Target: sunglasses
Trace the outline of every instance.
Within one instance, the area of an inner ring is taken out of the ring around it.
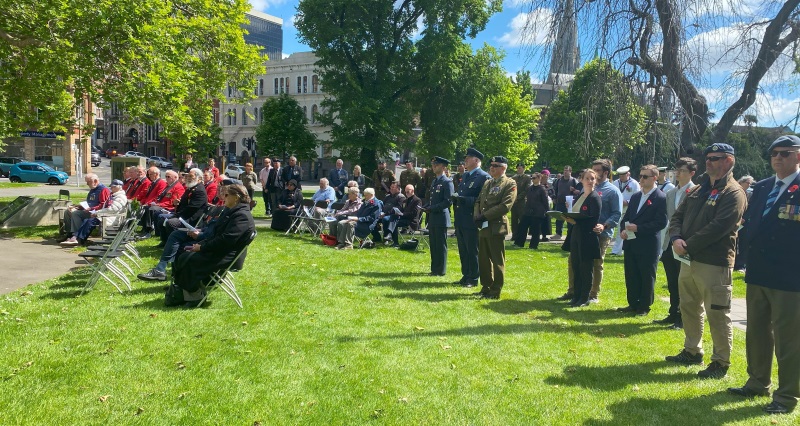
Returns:
[[[640,175],[639,178],[641,180],[650,179],[648,178],[653,178],[656,176],[644,175]]]
[[[770,152],[771,157],[775,158],[779,155],[783,158],[788,158],[790,154],[793,154],[799,152],[796,150],[789,150],[785,151],[774,151]]]
[[[726,156],[713,156],[709,157],[706,157],[706,161],[713,162],[719,161],[720,160],[726,158]]]

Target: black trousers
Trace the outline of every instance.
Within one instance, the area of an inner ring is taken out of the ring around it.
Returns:
[[[680,315],[680,302],[678,282],[681,266],[681,262],[675,259],[670,245],[661,255],[661,261],[663,265],[667,281],[670,301],[669,315],[672,316]]]
[[[542,218],[530,216],[523,216],[518,226],[518,232],[514,232],[514,243],[518,246],[524,246],[528,233],[537,233],[537,230],[542,229],[542,222],[546,221],[542,216]],[[537,235],[531,236],[529,247],[532,248],[538,248],[540,240]]]
[[[443,275],[446,274],[447,258],[447,228],[443,226],[428,226],[429,234],[430,249],[431,263],[431,273]]]
[[[654,290],[659,248],[657,238],[638,238],[629,242],[625,251],[624,266],[627,299],[628,305],[638,312],[649,312],[654,300]]]
[[[589,294],[592,286],[593,271],[594,265],[594,259],[584,259],[578,254],[574,252],[570,253],[572,267],[574,278],[574,294],[573,299],[583,303],[587,302],[589,298]]]
[[[271,214],[270,194],[269,190],[265,187],[262,191],[262,199],[264,203],[265,213],[267,215]]]
[[[455,230],[460,260],[462,277],[471,280],[478,280],[480,276],[478,257],[478,230],[472,221],[464,224],[457,224]]]
[[[552,229],[551,226],[551,220],[549,216],[548,216],[542,221],[541,226],[541,238],[545,238],[550,234]]]

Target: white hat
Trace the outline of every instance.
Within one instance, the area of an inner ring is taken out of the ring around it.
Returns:
[[[659,172],[666,172],[668,168],[665,166],[661,166],[663,167],[658,167]]]
[[[623,167],[619,167],[616,171],[617,174],[625,174],[629,172],[630,171],[630,167],[626,166],[621,166]]]

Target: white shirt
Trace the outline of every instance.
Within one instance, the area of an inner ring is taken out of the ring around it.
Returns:
[[[783,179],[782,179],[778,179],[776,175],[776,184],[778,180],[780,180],[784,182],[784,184],[780,187],[779,192],[777,198],[781,198],[780,197],[783,193],[794,180],[797,176],[800,171],[797,171]],[[773,185],[773,188],[770,188],[770,192],[774,187]]]
[[[619,179],[614,181],[614,185],[619,189],[622,194],[624,201],[629,201],[635,193],[639,192],[641,188],[638,182],[634,178],[629,178],[627,182],[623,182]]]
[[[686,192],[690,187],[692,183],[691,181],[686,184],[686,185],[682,186],[678,192],[676,193],[675,200],[675,209],[677,210]]]
[[[649,192],[645,193],[643,193],[638,206],[637,213],[640,211],[645,204],[649,198],[650,195],[654,193],[657,188],[655,185]]]

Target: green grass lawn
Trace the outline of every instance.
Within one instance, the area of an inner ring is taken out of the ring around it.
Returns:
[[[576,311],[552,300],[566,289],[566,256],[556,245],[543,245],[541,251],[507,250],[507,282],[500,301],[481,301],[469,296],[474,291],[449,284],[460,278],[455,240],[450,238],[448,277],[429,277],[429,254],[388,249],[336,251],[308,238],[287,237],[262,228],[237,279],[244,310],[220,292],[212,293],[210,306],[195,311],[163,307],[163,284],[134,281],[134,291],[119,295],[109,283],[100,282],[91,293],[77,297],[88,274],[77,272],[0,297],[0,384],[0,424],[160,424],[279,425],[301,424],[482,425],[571,425],[798,424],[800,416],[765,416],[760,409],[768,399],[744,400],[725,394],[725,387],[742,385],[746,381],[744,333],[735,330],[733,365],[726,380],[704,381],[695,378],[700,367],[683,367],[662,361],[682,348],[683,334],[651,323],[666,313],[667,303],[659,299],[648,318],[627,317],[610,310],[625,303],[622,258],[608,258],[600,304]],[[160,253],[149,240],[140,244],[148,268]],[[667,295],[662,282],[658,283],[658,295]],[[704,344],[710,353],[710,334]]]
[[[33,183],[20,183],[4,182],[0,182],[0,189],[15,188],[35,187],[39,186],[39,184]]]

